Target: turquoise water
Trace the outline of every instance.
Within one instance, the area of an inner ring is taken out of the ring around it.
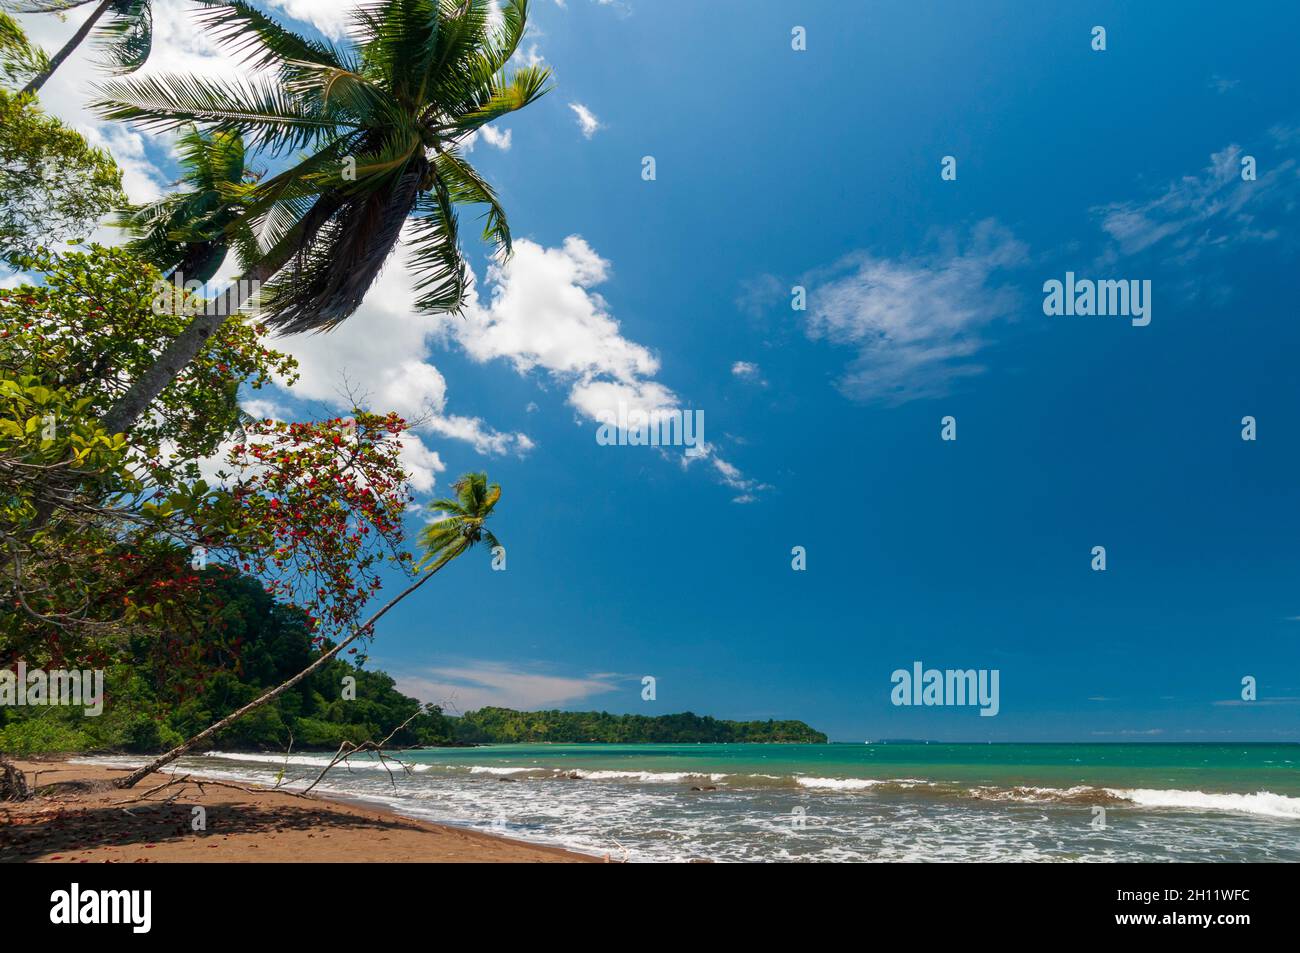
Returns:
[[[1300,745],[1016,745],[866,744],[847,745],[507,745],[403,752],[407,769],[392,777],[377,763],[354,761],[351,772],[335,770],[324,790],[380,802],[403,814],[635,861],[1300,861]],[[260,782],[272,781],[283,768],[289,781],[313,778],[328,756],[219,753],[181,760],[182,769]]]
[[[914,778],[1009,787],[1019,785],[1069,787],[1077,785],[1128,788],[1186,788],[1245,794],[1264,790],[1300,797],[1300,745],[1205,745],[1141,744],[1124,745],[978,744],[839,744],[831,745],[500,745],[469,749],[436,749],[408,753],[413,762],[449,765],[489,764],[501,766],[548,766],[595,770],[715,773],[860,779]]]

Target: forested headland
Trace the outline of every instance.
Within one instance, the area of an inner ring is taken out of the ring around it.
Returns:
[[[90,717],[79,707],[0,707],[0,749],[18,755],[76,752],[150,753],[167,750],[305,668],[320,653],[307,614],[275,600],[258,580],[215,566],[204,571],[217,608],[201,639],[174,638],[165,647],[151,639],[140,639],[106,666],[103,713]],[[490,706],[458,716],[400,693],[390,675],[362,667],[363,655],[333,659],[282,695],[227,727],[210,746],[220,750],[336,750],[345,740],[355,744],[382,739],[410,720],[390,741],[391,747],[524,742],[581,743],[824,743],[827,737],[800,721],[730,721],[687,713],[652,716],[600,712],[522,711]]]

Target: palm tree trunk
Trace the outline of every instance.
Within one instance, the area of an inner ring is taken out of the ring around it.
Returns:
[[[63,47],[51,60],[47,69],[37,75],[21,90],[21,94],[36,93],[45,83],[68,56],[78,47],[100,18],[108,9],[113,4],[114,0],[102,0],[90,16]]]
[[[338,202],[321,197],[297,225],[298,239],[294,248],[280,250],[273,258],[264,259],[255,265],[226,292],[224,306],[215,307],[219,314],[199,314],[162,352],[151,367],[135,380],[127,391],[109,410],[101,420],[105,433],[112,434],[128,431],[156,398],[200,352],[211,337],[238,309],[234,292],[244,282],[260,284],[272,278],[293,256],[297,250],[305,247],[338,208]]]
[[[254,267],[243,277],[235,281],[225,294],[213,300],[217,303],[196,316],[180,335],[173,339],[148,369],[137,378],[100,420],[105,433],[114,434],[129,431],[136,421],[162,392],[203,349],[209,340],[238,309],[237,290],[247,283],[260,283],[268,279],[276,269],[264,263]]]
[[[205,308],[163,351],[151,366],[141,375],[101,418],[100,423],[107,434],[126,433],[159,395],[202,350],[207,342],[225,322],[239,310],[238,290],[250,283],[267,281],[283,263],[262,262],[251,269],[244,277],[237,279],[216,304]],[[53,499],[38,500],[35,514],[24,530],[28,538],[45,528],[59,507]]]
[[[299,673],[154,760],[114,783],[119,788],[130,788],[147,776],[182,756],[198,744],[210,738],[243,716],[272,701],[322,667],[369,629],[394,606],[423,585],[434,574],[469,546],[463,543],[446,553],[416,581],[383,606],[347,638],[322,655]]]

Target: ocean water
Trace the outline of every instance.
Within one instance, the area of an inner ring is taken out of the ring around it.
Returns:
[[[833,745],[511,745],[404,751],[394,777],[374,760],[353,759],[351,770],[337,767],[317,790],[377,802],[408,816],[634,861],[1023,861],[1068,862],[1179,861],[1300,861],[1300,745],[837,744]],[[330,760],[325,754],[280,755],[215,752],[180,760],[181,770],[266,784],[284,772],[284,782],[301,788]]]

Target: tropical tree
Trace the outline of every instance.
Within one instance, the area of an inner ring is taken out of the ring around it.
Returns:
[[[458,248],[457,205],[485,205],[483,237],[505,256],[511,249],[505,212],[491,187],[462,156],[463,142],[486,124],[528,105],[545,92],[549,70],[529,65],[505,74],[526,28],[527,0],[508,0],[495,18],[489,0],[392,0],[360,6],[354,13],[353,41],[345,48],[301,37],[241,0],[213,0],[198,14],[218,41],[243,58],[252,75],[238,81],[183,75],[139,77],[103,83],[96,107],[105,118],[133,121],[150,131],[175,130],[197,123],[274,156],[307,151],[286,169],[261,181],[248,197],[237,226],[258,237],[256,254],[243,253],[246,283],[270,281],[257,300],[261,321],[284,333],[329,330],[354,313],[406,229],[419,291],[416,308],[429,312],[457,312],[463,305],[470,280]],[[141,375],[103,421],[109,433],[128,430],[159,391],[184,368],[234,308],[216,308],[198,317],[162,350],[153,368]]]
[[[502,544],[486,526],[501,496],[501,486],[488,483],[485,473],[463,475],[454,486],[456,498],[436,500],[430,505],[441,513],[421,533],[420,539],[424,552],[415,581],[382,606],[348,636],[329,648],[302,671],[115,783],[119,787],[128,788],[214,736],[234,722],[272,701],[327,664],[356,640],[372,636],[375,624],[396,605],[423,585],[447,564],[479,543],[495,548]]]
[[[0,258],[7,260],[40,244],[89,235],[103,216],[126,201],[121,189],[121,173],[107,152],[91,147],[80,134],[44,112],[32,96],[13,92],[29,76],[45,68],[47,60],[11,17],[0,11]]]
[[[60,13],[97,3],[91,14],[57,54],[48,59],[23,89],[22,93],[36,93],[67,58],[93,30],[106,47],[105,65],[116,73],[129,73],[141,67],[147,60],[152,48],[152,13],[150,0],[88,0],[32,0],[19,8],[22,13]]]

